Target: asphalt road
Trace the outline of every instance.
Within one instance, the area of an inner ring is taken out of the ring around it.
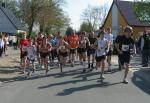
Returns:
[[[52,69],[46,77],[45,75],[45,71],[41,70],[36,72],[29,77],[23,76],[14,79],[1,84],[0,87],[0,103],[149,103],[150,99],[150,84],[137,76],[134,73],[134,71],[130,71],[129,76],[128,74],[129,84],[125,84],[121,83],[123,78],[123,71],[118,71],[116,70],[117,66],[113,66],[114,71],[111,73],[107,73],[106,71],[105,75],[106,79],[102,82],[99,78],[99,70],[93,70],[95,71],[89,73],[81,74],[82,68],[80,65],[73,67],[66,67],[63,74],[59,73],[61,71],[58,69]]]

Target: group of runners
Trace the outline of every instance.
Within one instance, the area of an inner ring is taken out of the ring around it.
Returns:
[[[57,34],[53,35],[44,36],[42,33],[38,33],[37,37],[33,39],[29,39],[28,40],[26,32],[23,36],[25,36],[20,40],[19,45],[20,43],[21,56],[20,54],[21,62],[21,67],[23,68],[23,72],[24,74],[27,69],[27,74],[30,75],[30,71],[31,71],[30,67],[32,67],[32,70],[34,73],[35,69],[34,62],[37,57],[38,65],[41,69],[43,65],[45,69],[45,73],[47,74],[49,70],[48,66],[53,66],[54,64],[55,59],[57,59],[59,65],[60,71],[61,72],[63,72],[63,68],[67,61],[68,62],[72,65],[70,66],[75,66],[74,64],[75,60],[79,61],[83,67],[83,69],[82,73],[89,72],[91,72],[94,68],[99,69],[97,68],[101,68],[100,77],[100,79],[104,79],[104,76],[103,76],[106,65],[107,65],[109,73],[110,71],[111,73],[111,57],[113,50],[115,46],[117,50],[119,55],[119,65],[120,63],[122,70],[124,67],[125,71],[124,77],[123,79],[123,83],[128,83],[127,79],[128,69],[129,71],[130,53],[130,46],[135,44],[131,36],[132,32],[132,28],[130,27],[125,27],[123,35],[116,38],[116,42],[114,44],[113,36],[111,33],[111,28],[107,28],[105,31],[100,29],[98,35],[93,32],[90,33],[82,32],[77,35],[74,30],[70,35],[62,36],[59,31]],[[107,62],[104,61],[106,60]]]

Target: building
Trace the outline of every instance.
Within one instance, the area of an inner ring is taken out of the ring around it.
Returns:
[[[20,30],[21,31],[26,31],[26,29],[25,28],[19,20],[19,19],[15,17],[15,16],[11,11],[4,7],[0,6],[0,32],[15,33],[16,33]]]
[[[134,4],[134,2],[128,1],[114,0],[112,4],[105,20],[102,27],[104,29],[110,27],[112,28],[112,34],[116,35],[115,36],[121,33],[122,33],[124,27],[128,25],[132,27],[133,27],[133,37],[134,39],[138,38],[141,33],[146,28],[144,27],[150,28],[150,21],[145,21],[147,22],[140,21],[140,19],[138,19],[136,13],[135,13],[133,8]]]

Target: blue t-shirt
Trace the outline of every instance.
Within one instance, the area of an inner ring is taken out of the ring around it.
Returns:
[[[56,38],[54,38],[49,41],[52,46],[54,46],[58,44],[58,39]]]

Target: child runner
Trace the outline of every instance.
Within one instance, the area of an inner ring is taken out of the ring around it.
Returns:
[[[29,44],[27,47],[27,62],[28,74],[26,75],[30,75],[30,71],[32,67],[33,74],[35,70],[34,61],[35,61],[36,49],[35,45],[33,45],[33,41],[31,40],[30,39]],[[30,69],[30,62],[32,65]]]

